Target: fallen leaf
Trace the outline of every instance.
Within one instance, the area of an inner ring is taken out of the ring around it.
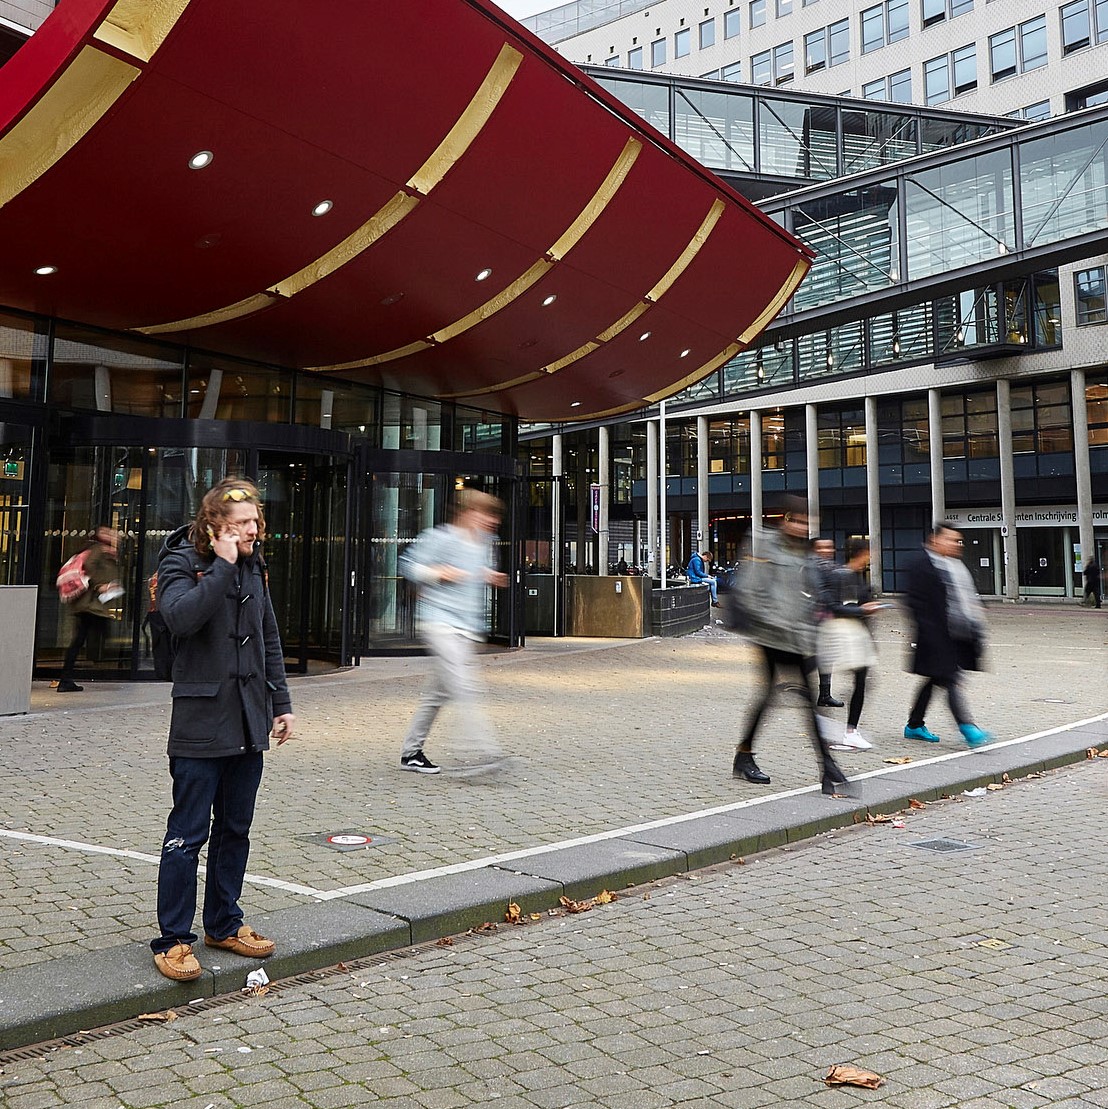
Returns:
[[[167,1023],[177,1019],[177,1014],[170,1010],[159,1012],[141,1013],[137,1019],[144,1021]]]
[[[1108,758],[1108,749],[1100,751],[1097,757],[1100,758]]]
[[[869,1089],[877,1089],[887,1081],[881,1076],[873,1072],[847,1064],[838,1064],[831,1066],[823,1081],[829,1086],[851,1085]]]
[[[868,813],[866,817],[866,822],[871,825],[878,824],[893,823],[893,818],[891,815],[882,813]]]
[[[243,987],[241,992],[249,996],[258,997],[265,996],[270,990],[269,985],[258,984]]]
[[[441,946],[453,946],[454,942],[453,937],[445,936],[436,941],[436,945]]]
[[[487,934],[496,932],[499,926],[494,922],[487,921],[471,929],[469,934]]]
[[[533,921],[538,921],[542,919],[541,914],[536,912],[529,913],[529,918]]]
[[[988,783],[985,788],[990,791],[996,791],[1004,789],[1004,784],[1000,783]]]
[[[883,760],[886,764],[897,765],[903,765],[913,762],[912,758],[908,756],[903,756],[901,757],[893,757]]]
[[[909,800],[909,807],[913,809],[924,809],[927,803],[914,798]]]
[[[510,902],[507,907],[504,918],[507,923],[516,924],[522,923],[522,911],[519,905],[514,902]]]
[[[617,899],[616,895],[605,889],[604,889],[594,899],[596,904],[609,904]]]
[[[1086,749],[1085,753],[1086,759],[1093,759],[1099,757],[1101,753],[1098,748],[1091,746]]]
[[[344,971],[345,972],[350,970],[349,966],[343,962],[338,963],[336,968],[340,971]]]
[[[569,913],[580,913],[588,911],[593,907],[592,901],[575,901],[563,895],[559,899],[561,906]]]

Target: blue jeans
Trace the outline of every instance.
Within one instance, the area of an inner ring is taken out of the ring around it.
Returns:
[[[178,943],[193,944],[198,939],[192,928],[196,910],[198,857],[206,841],[208,845],[203,920],[205,934],[221,940],[235,933],[244,921],[239,902],[249,851],[249,833],[264,765],[261,751],[220,758],[170,757],[173,803],[162,848],[158,882],[157,912],[161,936],[150,943],[153,952],[165,952]]]

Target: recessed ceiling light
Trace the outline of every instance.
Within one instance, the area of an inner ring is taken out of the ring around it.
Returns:
[[[651,331],[647,331],[639,336],[639,342],[644,341],[648,339],[651,335]]]
[[[684,358],[688,356],[691,352],[690,348],[685,348],[680,354],[679,358]]]
[[[191,169],[197,170],[205,168],[210,165],[214,158],[213,152],[206,150],[201,150],[192,156],[189,160],[188,164]]]
[[[325,215],[331,211],[333,207],[333,201],[329,200],[323,200],[316,204],[312,209],[312,216],[319,217]]]
[[[479,282],[485,280],[492,275],[492,268],[485,268],[477,273],[475,280]]]
[[[380,304],[383,306],[391,306],[399,302],[406,295],[402,292],[396,292],[381,299]]]
[[[57,272],[58,267],[53,265],[45,265],[36,268],[34,272],[37,275],[44,276],[53,274]]]
[[[574,401],[570,403],[570,407],[578,407],[582,404],[581,403],[580,401]]]
[[[544,298],[542,302],[542,306],[546,307],[552,305],[556,301],[557,297],[554,293]]]

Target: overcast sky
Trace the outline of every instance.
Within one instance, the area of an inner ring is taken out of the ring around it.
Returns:
[[[517,19],[560,6],[560,0],[494,0],[503,10]]]

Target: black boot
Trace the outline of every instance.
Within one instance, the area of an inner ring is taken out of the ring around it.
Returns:
[[[831,674],[819,674],[819,690],[817,702],[817,706],[822,707],[832,707],[836,708],[844,706],[844,702],[834,697],[831,691]]]
[[[751,753],[737,751],[733,765],[733,777],[744,777],[747,781],[757,784],[770,784],[771,780],[756,764]]]
[[[831,796],[839,796],[852,797],[856,795],[846,775],[833,759],[827,757],[824,762],[821,788],[824,795]]]

